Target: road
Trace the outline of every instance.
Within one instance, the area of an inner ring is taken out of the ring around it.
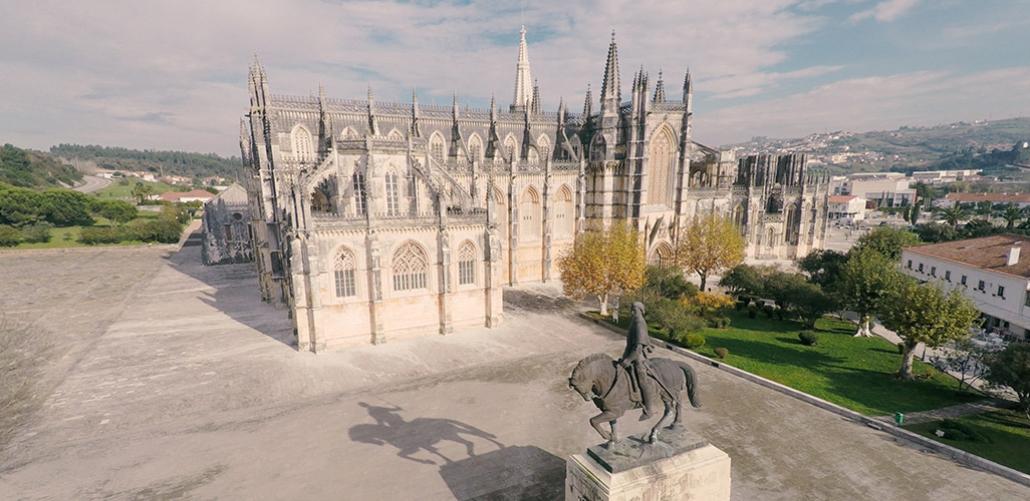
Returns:
[[[90,175],[83,175],[83,184],[72,188],[76,191],[87,193],[92,193],[101,190],[110,184],[112,180]]]

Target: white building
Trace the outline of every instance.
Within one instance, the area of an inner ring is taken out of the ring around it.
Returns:
[[[944,198],[935,200],[933,206],[941,208],[948,208],[956,205],[963,206],[972,206],[981,202],[990,202],[992,205],[997,204],[1014,205],[1021,209],[1030,206],[1030,194],[1018,193],[948,193]]]
[[[988,237],[909,247],[903,251],[901,264],[903,272],[922,281],[937,281],[949,288],[960,288],[966,297],[972,300],[984,316],[984,329],[1027,339],[1030,325],[1030,244],[1025,237],[1016,235],[998,235]]]
[[[921,182],[927,184],[945,184],[960,181],[970,181],[978,179],[982,171],[977,169],[966,169],[962,170],[949,170],[927,171],[916,171],[911,174],[911,182]]]
[[[829,220],[842,220],[852,222],[864,220],[866,211],[866,205],[867,201],[864,198],[853,195],[833,195],[828,197],[828,203],[827,216]]]
[[[895,207],[911,205],[916,200],[916,191],[909,187],[909,181],[903,173],[887,172],[885,173],[858,173],[850,175],[847,181],[842,187],[841,194],[858,196],[872,202],[878,207]]]

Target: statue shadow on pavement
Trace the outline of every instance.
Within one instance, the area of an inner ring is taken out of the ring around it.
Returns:
[[[353,425],[349,430],[349,438],[355,442],[395,448],[397,456],[416,463],[437,466],[441,476],[457,499],[488,499],[492,500],[523,499],[560,499],[564,491],[565,461],[534,446],[506,446],[497,440],[495,435],[457,420],[445,418],[415,418],[407,421],[399,413],[404,409],[394,406],[386,407],[359,402],[376,422]]]

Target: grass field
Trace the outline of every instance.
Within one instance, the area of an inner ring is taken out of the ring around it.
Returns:
[[[68,227],[56,227],[51,229],[51,237],[50,241],[42,243],[32,243],[22,242],[15,247],[17,249],[46,249],[80,247],[89,246],[78,241],[82,226],[70,226]],[[157,219],[158,213],[140,210],[136,219]],[[126,241],[114,244],[99,244],[93,246],[121,246],[142,245],[144,242],[134,241]],[[95,226],[103,226],[110,225],[111,222],[101,217],[96,217]]]
[[[154,182],[138,180],[130,180],[130,183],[126,185],[119,184],[119,180],[114,180],[111,184],[104,188],[95,192],[95,195],[101,198],[130,199],[133,197],[132,192],[133,185],[137,182],[151,186],[155,195],[171,191],[185,191],[189,188],[180,187],[161,182]]]
[[[1026,473],[1030,473],[1030,422],[1025,415],[1015,411],[1004,410],[958,418],[954,420],[975,431],[982,438],[978,440],[960,440],[937,437],[934,433],[940,426],[940,422],[923,423],[904,427],[909,430],[926,436],[932,439],[1010,467]]]
[[[867,415],[888,415],[897,411],[908,412],[927,410],[981,399],[981,395],[965,391],[958,391],[956,379],[917,360],[914,369],[917,379],[913,381],[901,381],[894,376],[900,367],[901,357],[894,345],[879,337],[853,338],[854,325],[825,317],[817,323],[819,340],[815,346],[804,346],[798,339],[798,333],[803,329],[799,323],[769,319],[760,314],[755,320],[733,311],[730,326],[724,329],[707,328],[700,332],[706,337],[706,345],[694,351],[715,359],[714,348],[723,347],[729,350],[725,363]],[[660,338],[662,333],[653,330]]]

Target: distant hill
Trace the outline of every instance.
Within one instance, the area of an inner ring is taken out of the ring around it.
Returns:
[[[62,144],[51,147],[50,154],[64,158],[90,161],[103,169],[153,172],[160,175],[175,175],[195,178],[199,177],[218,176],[231,179],[235,177],[241,163],[238,157],[222,157],[218,155],[178,151],[137,150],[118,147],[109,147],[93,145]]]
[[[10,144],[5,144],[0,151],[0,182],[20,187],[35,188],[44,188],[62,186],[71,186],[82,180],[82,174],[72,166],[61,162],[47,153],[18,148]]]
[[[890,131],[852,132],[842,131],[813,134],[803,138],[779,139],[759,137],[747,142],[727,146],[741,153],[795,151],[808,153],[811,165],[820,165],[837,174],[868,171],[902,171],[975,168],[984,169],[986,174],[1020,178],[1022,172],[1011,164],[1022,154],[1015,148],[1030,140],[1030,116],[1000,120],[952,123],[930,127],[902,127]]]

